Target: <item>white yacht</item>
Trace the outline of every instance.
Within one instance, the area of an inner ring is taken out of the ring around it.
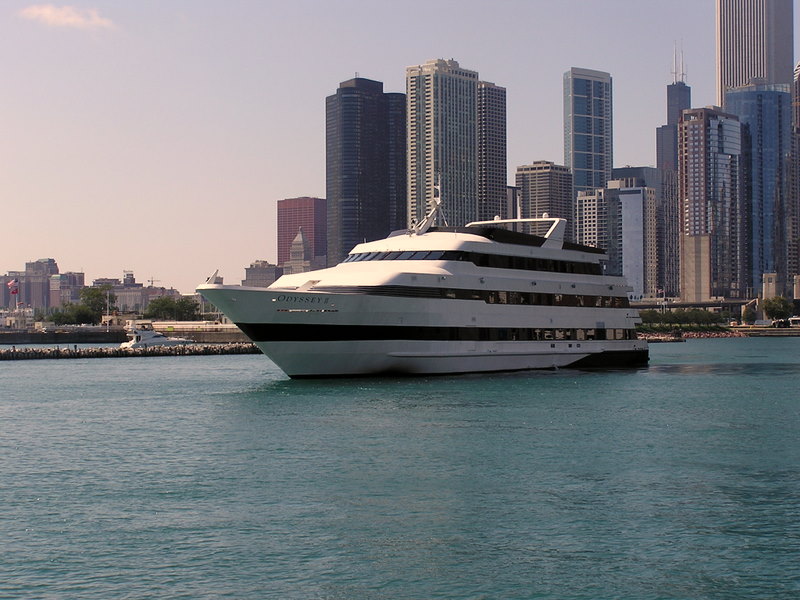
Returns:
[[[153,329],[152,323],[144,322],[139,322],[133,325],[129,325],[126,329],[128,341],[120,344],[120,348],[144,348],[158,346],[181,346],[195,343],[187,338],[168,337]]]
[[[205,283],[196,289],[233,321],[276,365],[292,378],[400,374],[450,374],[572,367],[634,367],[648,364],[648,345],[636,336],[637,311],[629,306],[625,279],[603,274],[603,251],[563,241],[565,219],[515,219],[471,223],[464,227],[433,227],[438,204],[419,225],[376,241],[359,244],[335,267],[281,277],[268,288]],[[506,224],[547,221],[551,227],[544,237],[506,230]]]

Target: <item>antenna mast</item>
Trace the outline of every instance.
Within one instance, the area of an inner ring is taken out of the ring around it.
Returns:
[[[686,76],[683,49],[681,44],[680,53],[678,50],[677,42],[674,43],[673,60],[673,64],[671,72],[673,79],[673,84],[680,83],[685,83]]]

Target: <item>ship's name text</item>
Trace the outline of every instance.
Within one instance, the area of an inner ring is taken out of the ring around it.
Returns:
[[[301,296],[285,295],[277,296],[276,300],[280,302],[297,303],[315,303],[328,304],[329,298],[325,298],[310,296]]]

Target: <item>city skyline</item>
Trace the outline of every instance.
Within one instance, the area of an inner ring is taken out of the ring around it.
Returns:
[[[71,7],[11,1],[0,12],[8,91],[0,104],[6,123],[0,159],[7,170],[0,182],[5,224],[0,272],[20,269],[28,261],[53,256],[65,271],[84,271],[88,280],[119,275],[128,268],[188,293],[218,267],[228,283],[242,279],[245,267],[256,259],[276,260],[276,202],[284,198],[325,195],[325,96],[353,74],[383,82],[385,92],[405,92],[405,68],[436,58],[452,59],[506,88],[508,107],[508,183],[518,166],[543,159],[559,163],[563,155],[561,74],[573,67],[607,71],[614,79],[614,166],[655,164],[655,128],[664,122],[664,87],[673,81],[670,72],[674,45],[682,46],[695,108],[715,102],[714,51],[714,3],[628,1],[596,3],[564,2],[542,11],[543,2],[500,2],[490,15],[477,3],[460,3],[455,26],[418,40],[409,34],[425,6],[426,20],[453,16],[450,3],[412,3],[398,15],[387,6],[352,1],[329,6],[305,1],[288,6],[279,3],[143,2],[130,5],[73,3]],[[594,30],[608,28],[599,49]],[[624,32],[618,28],[620,14],[626,17]]]

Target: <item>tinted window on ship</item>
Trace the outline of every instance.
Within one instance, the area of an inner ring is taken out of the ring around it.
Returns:
[[[544,272],[555,272],[573,274],[602,275],[602,269],[600,264],[525,257],[496,255],[462,251],[396,251],[388,252],[356,253],[348,255],[343,262],[377,261],[392,260],[442,260],[470,262],[480,267],[484,267]]]

